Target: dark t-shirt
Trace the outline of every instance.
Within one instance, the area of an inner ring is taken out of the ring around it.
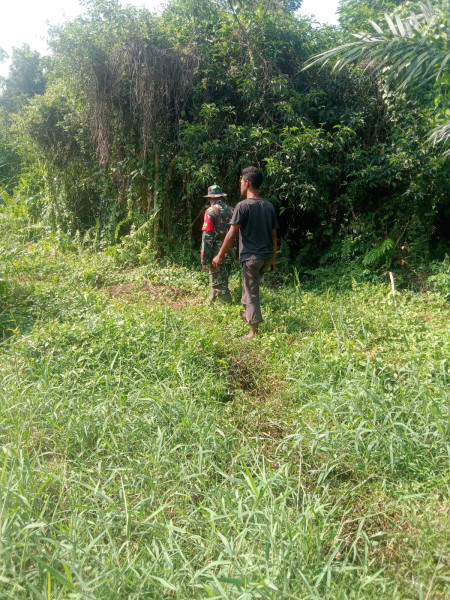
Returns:
[[[273,244],[272,231],[278,227],[278,225],[273,205],[269,202],[263,199],[247,198],[237,204],[234,210],[230,225],[240,225],[239,246],[239,260],[242,262],[254,258],[271,258],[273,255]]]

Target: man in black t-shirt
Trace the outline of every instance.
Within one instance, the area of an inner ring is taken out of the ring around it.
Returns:
[[[222,261],[228,249],[233,245],[235,237],[239,231],[239,259],[242,264],[242,276],[243,286],[242,303],[245,309],[243,316],[250,326],[250,332],[244,337],[253,338],[258,332],[258,324],[263,321],[260,308],[259,289],[262,275],[266,272],[275,270],[275,262],[277,247],[277,238],[276,229],[278,225],[273,204],[259,197],[259,191],[262,181],[262,173],[257,167],[248,167],[243,170],[240,185],[240,190],[245,199],[236,205],[230,224],[230,228],[219,252],[212,262],[213,266],[218,266]]]

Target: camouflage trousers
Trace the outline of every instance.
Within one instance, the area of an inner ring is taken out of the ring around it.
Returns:
[[[231,264],[226,264],[222,263],[217,267],[213,267],[212,264],[209,268],[209,282],[211,289],[209,296],[209,301],[214,302],[217,298],[220,302],[231,303],[231,294],[228,285],[228,281],[231,268]]]

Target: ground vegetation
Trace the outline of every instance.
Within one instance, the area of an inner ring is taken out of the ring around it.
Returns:
[[[214,309],[206,307],[207,274],[171,263],[153,262],[130,268],[128,255],[110,249],[100,252],[46,226],[37,226],[13,204],[0,212],[0,465],[0,548],[0,598],[34,599],[191,598],[255,599],[443,599],[448,597],[449,543],[449,448],[448,444],[449,268],[436,265],[435,275],[418,291],[392,291],[388,281],[368,282],[352,269],[327,269],[308,282],[295,274],[265,281],[263,292],[265,322],[256,341],[240,339],[247,326],[239,318],[239,303]],[[239,297],[239,273],[231,277],[232,291]]]

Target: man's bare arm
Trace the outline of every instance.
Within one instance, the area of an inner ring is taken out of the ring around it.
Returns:
[[[275,265],[277,249],[277,235],[276,228],[272,230],[273,250],[273,256],[270,271],[271,272],[275,271]]]
[[[239,225],[231,225],[230,228],[216,257],[213,258],[212,263],[213,266],[216,267],[221,263],[226,253],[233,245],[236,237],[239,231],[240,227]]]

